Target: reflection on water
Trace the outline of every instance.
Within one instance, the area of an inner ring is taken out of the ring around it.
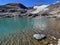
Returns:
[[[42,30],[45,30],[47,27],[48,19],[45,17],[42,17],[38,18],[34,18],[34,25],[33,23],[34,27],[34,28],[38,28]]]

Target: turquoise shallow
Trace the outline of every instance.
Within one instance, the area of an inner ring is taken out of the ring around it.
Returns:
[[[18,31],[19,32],[23,30],[23,31],[26,30],[30,30],[34,27],[39,27],[36,25],[44,24],[48,21],[45,21],[48,19],[44,18],[41,19],[39,18],[40,19],[27,18],[0,18],[0,36],[6,36],[10,34],[12,34]]]

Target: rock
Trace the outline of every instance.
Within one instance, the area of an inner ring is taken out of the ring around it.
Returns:
[[[52,45],[54,44],[50,44],[48,45]]]
[[[34,34],[33,37],[38,40],[40,40],[46,37],[46,35],[42,34]]]
[[[56,37],[52,36],[50,37],[55,40],[56,40]]]
[[[58,45],[60,45],[60,39],[58,39]]]

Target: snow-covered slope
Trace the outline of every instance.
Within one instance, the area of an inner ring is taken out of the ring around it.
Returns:
[[[56,1],[56,2],[50,5],[37,5],[33,7],[34,10],[29,13],[34,14],[38,14],[36,13],[41,14],[42,14],[46,12],[48,12],[50,14],[58,14],[56,13],[60,12],[60,1]]]
[[[43,5],[39,6],[34,6],[34,8],[35,10],[29,13],[35,14],[40,12],[43,11],[43,12],[49,10],[49,8],[46,8],[50,5]]]

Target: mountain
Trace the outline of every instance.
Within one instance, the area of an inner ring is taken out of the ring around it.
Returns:
[[[20,14],[23,14],[27,12],[27,7],[20,3],[11,3],[4,5],[0,6],[0,17],[5,17],[5,16],[7,17],[14,16],[12,17],[16,16],[20,16]]]
[[[16,8],[17,7],[24,9],[28,8],[23,5],[24,4],[18,3],[10,3],[5,5],[7,7],[12,7]]]
[[[20,3],[11,3],[4,5],[0,6],[0,17],[32,17],[41,16],[39,15],[43,16],[48,15],[46,16],[51,15],[53,15],[60,14],[60,2],[59,1],[50,5],[46,5],[40,4],[34,6],[28,7],[27,7]]]
[[[60,2],[58,1],[50,5],[37,5],[33,6],[33,9],[35,9],[30,12],[32,14],[33,14],[46,15],[55,15],[60,14]]]
[[[24,4],[18,3],[11,3],[4,5],[0,6],[0,8],[9,8],[7,9],[12,8],[19,8],[24,9],[28,8],[23,5]]]
[[[56,14],[60,12],[60,2],[59,1],[55,3],[54,3],[49,6],[48,7],[50,12],[48,13],[52,14]]]

